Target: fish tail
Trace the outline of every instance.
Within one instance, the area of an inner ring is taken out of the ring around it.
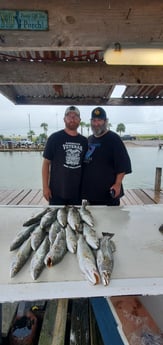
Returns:
[[[85,207],[89,204],[88,200],[84,199],[82,201],[82,206]]]
[[[102,235],[105,236],[109,236],[110,240],[115,234],[114,233],[102,232]]]

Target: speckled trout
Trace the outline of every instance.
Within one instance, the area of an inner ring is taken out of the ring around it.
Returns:
[[[49,229],[49,240],[51,245],[53,244],[55,239],[56,239],[57,233],[61,230],[61,226],[56,219],[51,225]]]
[[[83,235],[80,234],[79,236],[77,248],[77,256],[79,264],[79,266],[85,277],[90,283],[94,285],[99,283],[100,281],[100,277],[97,269],[96,262],[95,258],[91,249],[86,242],[83,236]]]
[[[31,242],[31,238],[28,238],[21,246],[18,250],[11,264],[10,271],[10,276],[11,278],[15,276],[20,270],[26,262],[31,254],[32,253]]]
[[[68,209],[68,213],[67,218],[68,223],[73,230],[75,231],[79,231],[80,227],[80,225],[81,219],[80,214],[77,208],[73,207],[71,207]]]
[[[100,246],[96,253],[97,266],[101,277],[102,282],[104,286],[109,285],[110,280],[113,268],[114,262],[113,253],[115,250],[115,246],[114,242],[110,239],[114,236],[114,234],[106,233],[102,233],[103,237],[101,238],[100,239]]]
[[[23,223],[23,226],[29,226],[36,223],[40,222],[41,218],[49,211],[50,211],[50,208],[47,208],[45,209],[41,212],[33,216]]]
[[[46,231],[42,229],[41,228],[39,224],[34,230],[31,235],[31,246],[34,251],[37,250],[37,249],[45,237],[46,235]]]
[[[43,241],[38,248],[36,252],[35,252],[30,264],[30,272],[33,280],[35,280],[38,278],[42,271],[45,266],[44,261],[46,255],[49,250],[50,246],[50,243],[48,235],[47,234]]]
[[[65,206],[60,208],[59,208],[57,212],[57,218],[58,222],[62,227],[66,227],[67,223],[67,206]]]
[[[56,238],[54,242],[46,256],[44,262],[46,266],[50,267],[60,262],[66,253],[67,252],[66,239],[65,229],[60,229],[62,230],[58,233],[57,234]]]
[[[33,224],[25,228],[23,228],[17,233],[10,246],[10,251],[12,251],[20,247],[25,240],[27,240],[27,238],[29,238],[31,234],[35,229],[38,225],[40,223],[35,223],[37,224]]]
[[[80,215],[82,220],[84,220],[82,221],[86,223],[90,226],[93,227],[94,225],[94,221],[93,217],[91,213],[86,207],[84,204],[83,204],[79,210]]]
[[[99,240],[98,238],[95,230],[87,224],[85,223],[83,223],[83,234],[85,238],[87,243],[89,244],[91,248],[96,249],[98,249],[99,245]]]
[[[42,217],[40,221],[40,226],[42,229],[46,229],[48,227],[55,221],[57,217],[57,213],[58,209],[56,208],[52,209],[49,210],[51,211],[49,211],[44,215]]]
[[[75,233],[71,228],[68,223],[66,229],[65,227],[66,237],[66,242],[68,251],[74,254],[75,252],[76,254],[77,246],[77,237]]]

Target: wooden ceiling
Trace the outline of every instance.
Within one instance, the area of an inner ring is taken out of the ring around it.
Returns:
[[[163,0],[114,0],[106,1],[86,0],[46,1],[0,0],[0,10],[37,10],[47,11],[49,31],[17,30],[0,30],[0,92],[15,104],[66,105],[72,104],[81,105],[163,105],[163,66],[107,66],[103,60],[104,51],[107,47],[117,42],[123,45],[140,47],[157,45],[163,49]],[[120,98],[111,98],[115,85],[125,85],[126,89]]]

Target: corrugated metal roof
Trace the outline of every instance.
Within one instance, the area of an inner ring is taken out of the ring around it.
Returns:
[[[148,98],[152,99],[159,98],[163,98],[163,85],[159,86],[155,85],[136,85],[132,86],[127,86],[125,91],[124,92],[122,96],[124,98],[131,98],[129,97],[136,98]]]
[[[99,50],[93,51],[76,51],[64,51],[60,50],[60,51],[11,51],[1,51],[0,54],[0,61],[25,61],[34,62],[32,61],[39,62],[52,62],[65,61],[63,62],[70,61],[74,61],[92,62],[103,61],[103,51],[97,51]]]
[[[37,83],[33,84],[20,84],[13,83],[0,85],[0,91],[9,98],[16,104],[53,104],[64,105],[68,104],[89,105],[98,104],[105,105],[107,104],[120,105],[120,100],[132,99],[139,100],[159,100],[163,98],[163,85],[144,85],[140,84],[132,85],[126,85],[126,88],[120,99],[114,100],[113,103],[111,96],[115,86],[115,84],[106,84],[100,81],[98,84],[84,84],[66,83],[58,85],[57,83],[51,84],[52,83],[41,84]],[[90,64],[95,63],[97,64],[103,62],[103,51],[59,51],[0,51],[0,62],[4,62],[8,63],[17,62],[17,68],[19,68],[19,63],[24,61],[34,63],[47,63],[72,62],[74,66],[80,62]]]

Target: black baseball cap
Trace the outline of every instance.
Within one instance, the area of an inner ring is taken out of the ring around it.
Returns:
[[[95,110],[94,108],[91,114],[91,119],[99,119],[106,120],[107,118],[106,113],[104,109],[100,107],[96,107]]]

